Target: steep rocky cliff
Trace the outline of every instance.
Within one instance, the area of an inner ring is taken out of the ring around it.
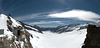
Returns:
[[[83,44],[82,48],[100,48],[100,27],[98,27],[95,25],[93,25],[89,24],[87,28],[87,33],[86,38],[84,42],[84,46]]]

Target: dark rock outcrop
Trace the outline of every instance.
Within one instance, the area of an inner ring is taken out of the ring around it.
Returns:
[[[5,48],[3,47],[12,48],[33,48],[30,41],[30,37],[34,38],[33,37],[31,34],[31,33],[28,32],[24,26],[24,24],[23,26],[20,22],[16,21],[16,23],[21,24],[19,26],[15,26],[11,25],[15,22],[12,21],[10,16],[8,16],[7,24],[8,30],[8,31],[12,32],[14,36],[12,36],[12,39],[6,39],[9,37],[1,37],[3,38],[3,42],[1,38],[0,39],[0,48]],[[2,45],[1,46],[1,44],[2,44]],[[22,44],[24,45],[21,45]]]
[[[84,42],[84,46],[83,44],[82,48],[100,48],[100,27],[98,27],[95,25],[91,25],[89,24],[87,28],[87,33],[85,41]]]

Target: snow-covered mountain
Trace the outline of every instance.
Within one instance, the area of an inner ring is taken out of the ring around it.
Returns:
[[[28,30],[30,30],[27,28],[31,28],[33,32],[35,32],[39,33],[40,31],[37,29],[33,27],[29,26],[25,24],[22,24],[22,22],[17,21],[10,16],[12,15],[7,16],[3,14],[1,14],[0,17],[0,30],[4,30],[5,31],[1,34],[0,35],[0,48],[33,48],[31,41],[30,43],[30,38],[33,38],[33,35],[31,33],[30,34]],[[41,33],[42,33],[42,32],[41,31]]]
[[[34,26],[29,25],[24,23],[20,21],[19,21],[23,26],[24,28],[28,30],[32,30],[43,34],[43,33],[39,26],[34,25]]]
[[[82,25],[80,24],[69,24],[71,25],[59,26],[52,31],[56,33],[57,33],[70,32],[77,29],[79,30],[86,29],[87,25],[87,24]]]

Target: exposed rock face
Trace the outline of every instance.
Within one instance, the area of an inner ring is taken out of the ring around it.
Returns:
[[[87,29],[87,33],[86,38],[84,42],[84,46],[83,44],[82,48],[100,48],[100,27],[98,27],[94,25],[88,25]]]

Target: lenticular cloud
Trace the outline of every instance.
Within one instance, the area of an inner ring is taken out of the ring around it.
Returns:
[[[96,21],[100,19],[100,15],[97,14],[91,11],[79,10],[72,10],[68,11],[59,13],[50,14],[47,16],[54,18],[78,18],[79,20],[90,21],[96,22]]]

